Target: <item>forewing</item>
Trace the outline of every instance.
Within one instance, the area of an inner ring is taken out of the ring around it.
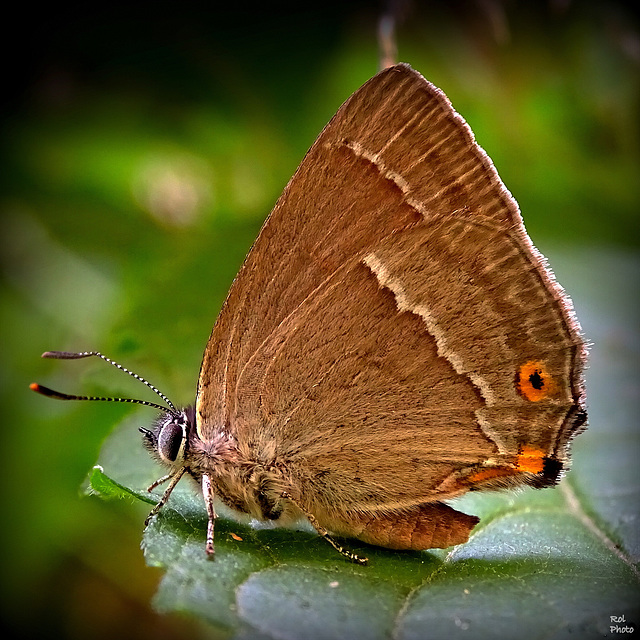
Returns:
[[[235,402],[238,372],[268,337],[310,294],[350,259],[373,251],[381,241],[395,231],[462,209],[476,216],[511,225],[520,234],[521,223],[518,210],[485,154],[475,145],[471,131],[451,107],[445,95],[405,64],[380,72],[349,98],[316,140],[274,208],[234,282],[208,342],[201,367],[197,398],[197,419],[200,436],[206,440],[212,429],[223,427],[235,430],[230,418]]]
[[[581,366],[584,347],[570,309],[525,233],[517,207],[463,120],[454,112],[445,96],[410,68],[402,64],[376,75],[344,104],[316,141],[274,208],[233,285],[207,346],[200,375],[197,404],[198,429],[203,439],[221,426],[235,434],[248,457],[268,463],[283,459],[300,486],[318,501],[363,509],[372,504],[397,506],[443,495],[447,479],[467,466],[517,453],[524,425],[540,427],[534,444],[549,455],[566,427],[568,413],[582,402]],[[562,393],[546,397],[542,403],[525,401],[517,386],[517,370],[530,359],[543,359]],[[525,347],[519,351],[507,334],[523,336]],[[503,278],[505,272],[520,273],[520,279]]]

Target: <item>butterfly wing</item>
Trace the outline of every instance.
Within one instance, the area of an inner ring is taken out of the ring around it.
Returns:
[[[353,153],[344,141],[360,139],[364,130],[373,122],[379,130],[386,130],[393,113],[393,101],[406,101],[405,113],[413,108],[412,97],[423,80],[408,67],[400,66],[376,76],[349,99],[325,128],[309,151],[269,216],[233,284],[210,337],[202,362],[197,397],[197,412],[201,436],[206,438],[208,429],[225,425],[230,429],[238,373],[264,340],[305,298],[346,261],[396,230],[415,224],[422,215],[406,203],[397,186],[380,176],[377,167]],[[371,215],[370,206],[371,188],[375,188],[378,201],[375,215]],[[394,118],[400,127],[403,118]]]
[[[270,215],[234,283],[207,345],[200,376],[197,401],[198,430],[203,439],[223,426],[235,435],[254,459],[284,460],[295,481],[317,501],[352,508],[393,508],[460,492],[452,478],[477,464],[512,459],[527,442],[544,456],[564,456],[565,443],[581,421],[574,417],[582,403],[581,365],[584,354],[578,327],[558,287],[528,239],[516,205],[468,127],[441,92],[404,64],[375,75],[342,106],[308,153]]]

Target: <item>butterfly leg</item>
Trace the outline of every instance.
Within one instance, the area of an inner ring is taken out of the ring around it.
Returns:
[[[160,510],[166,503],[171,493],[179,481],[186,471],[186,467],[182,467],[172,476],[169,484],[163,495],[159,501],[151,511],[145,521],[145,526],[148,526],[151,520]],[[166,480],[166,478],[163,478],[150,486],[149,491],[162,482]]]
[[[202,491],[208,515],[208,524],[205,550],[209,557],[213,557],[215,552],[214,545],[214,530],[215,520],[217,516],[214,507],[214,492],[210,478],[206,473],[202,477]]]
[[[299,508],[319,534],[337,551],[342,555],[351,561],[357,564],[364,565],[368,565],[368,559],[365,557],[359,556],[355,553],[341,546],[331,537],[329,533],[317,520],[314,515],[307,511],[291,498],[290,494],[283,492],[281,497],[291,501],[295,506]]]
[[[173,477],[172,474],[168,474],[164,476],[163,476],[155,481],[147,488],[147,492],[151,492],[156,488]]]

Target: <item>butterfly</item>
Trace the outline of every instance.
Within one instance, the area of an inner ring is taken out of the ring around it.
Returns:
[[[151,384],[167,406],[123,398],[111,399],[148,404],[162,410],[151,429],[142,429],[144,443],[169,472],[149,489],[169,483],[149,518],[155,517],[182,476],[190,476],[201,488],[208,515],[205,552],[214,555],[215,497],[241,513],[285,524],[304,517],[342,554],[358,564],[367,560],[339,544],[333,536],[344,536],[387,548],[419,550],[465,543],[479,518],[455,510],[445,502],[469,491],[523,486],[552,487],[567,467],[570,441],[586,424],[583,370],[586,359],[585,344],[570,301],[529,239],[517,205],[463,119],[455,112],[445,94],[404,63],[383,70],[352,94],[320,134],[271,212],[232,286],[207,343],[199,376],[195,406],[179,410]],[[64,359],[97,356],[140,378],[97,352],[47,352],[44,356]],[[33,390],[62,399],[100,399],[66,395],[34,383]]]

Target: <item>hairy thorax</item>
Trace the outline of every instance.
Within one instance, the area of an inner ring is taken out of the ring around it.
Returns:
[[[194,435],[189,442],[189,460],[188,471],[198,482],[206,473],[210,478],[218,498],[229,507],[243,513],[262,520],[277,520],[281,522],[290,522],[300,517],[300,512],[288,501],[283,498],[290,485],[283,471],[283,466],[278,464],[273,452],[267,452],[263,449],[259,455],[249,447],[239,445],[233,436],[222,431],[206,442]]]

